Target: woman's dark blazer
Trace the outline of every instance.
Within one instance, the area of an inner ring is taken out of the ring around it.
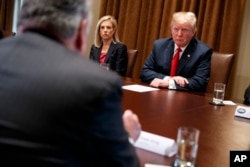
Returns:
[[[125,76],[127,69],[128,59],[127,50],[127,46],[124,44],[117,42],[116,43],[112,42],[107,53],[107,55],[104,61],[104,63],[108,63],[110,65],[110,69],[118,73],[119,75],[124,76]],[[93,45],[92,46],[90,51],[90,55],[89,57],[90,59],[100,63],[100,54],[102,49],[102,45],[101,47],[97,47]]]

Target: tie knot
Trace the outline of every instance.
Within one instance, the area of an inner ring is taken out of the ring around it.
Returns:
[[[181,52],[182,50],[179,46],[176,50],[177,52]]]

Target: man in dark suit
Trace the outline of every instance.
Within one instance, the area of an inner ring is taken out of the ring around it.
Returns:
[[[141,128],[137,117],[132,111],[127,110],[122,114],[121,101],[122,93],[120,77],[116,73],[104,70],[95,63],[82,56],[86,43],[86,37],[88,18],[89,1],[85,0],[24,0],[18,24],[19,34],[14,38],[0,40],[0,158],[0,167],[6,166],[61,167],[99,166],[139,167],[139,161],[134,148],[129,139],[136,140],[140,133]]]
[[[210,76],[210,70],[212,50],[210,47],[198,40],[194,37],[196,30],[196,18],[193,12],[178,12],[174,13],[171,24],[171,30],[172,38],[165,38],[157,40],[154,43],[153,48],[142,69],[140,77],[142,81],[149,83],[153,87],[165,88],[172,89],[182,90],[199,91],[203,92],[206,91],[206,87]],[[179,52],[176,51],[178,47]],[[176,61],[173,59],[176,57]]]

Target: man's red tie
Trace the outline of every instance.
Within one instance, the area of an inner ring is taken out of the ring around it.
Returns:
[[[173,58],[172,59],[171,64],[171,68],[170,75],[171,77],[176,75],[176,73],[179,61],[180,52],[182,51],[181,48],[177,48],[176,50],[177,50]]]

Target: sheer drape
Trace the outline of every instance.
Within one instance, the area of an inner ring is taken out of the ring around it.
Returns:
[[[118,29],[120,40],[126,44],[130,49],[139,49],[139,54],[136,62],[136,66],[133,72],[133,77],[139,77],[140,70],[143,65],[146,58],[149,54],[152,48],[153,43],[156,39],[170,36],[170,31],[169,27],[171,18],[173,13],[179,11],[191,11],[195,13],[198,20],[196,37],[210,46],[216,51],[237,54],[238,44],[244,9],[245,0],[239,0],[235,1],[229,0],[154,0],[102,0],[100,7],[100,17],[109,14],[114,16],[118,22]]]
[[[3,30],[12,31],[13,12],[14,8],[14,0],[0,0],[0,29]]]

